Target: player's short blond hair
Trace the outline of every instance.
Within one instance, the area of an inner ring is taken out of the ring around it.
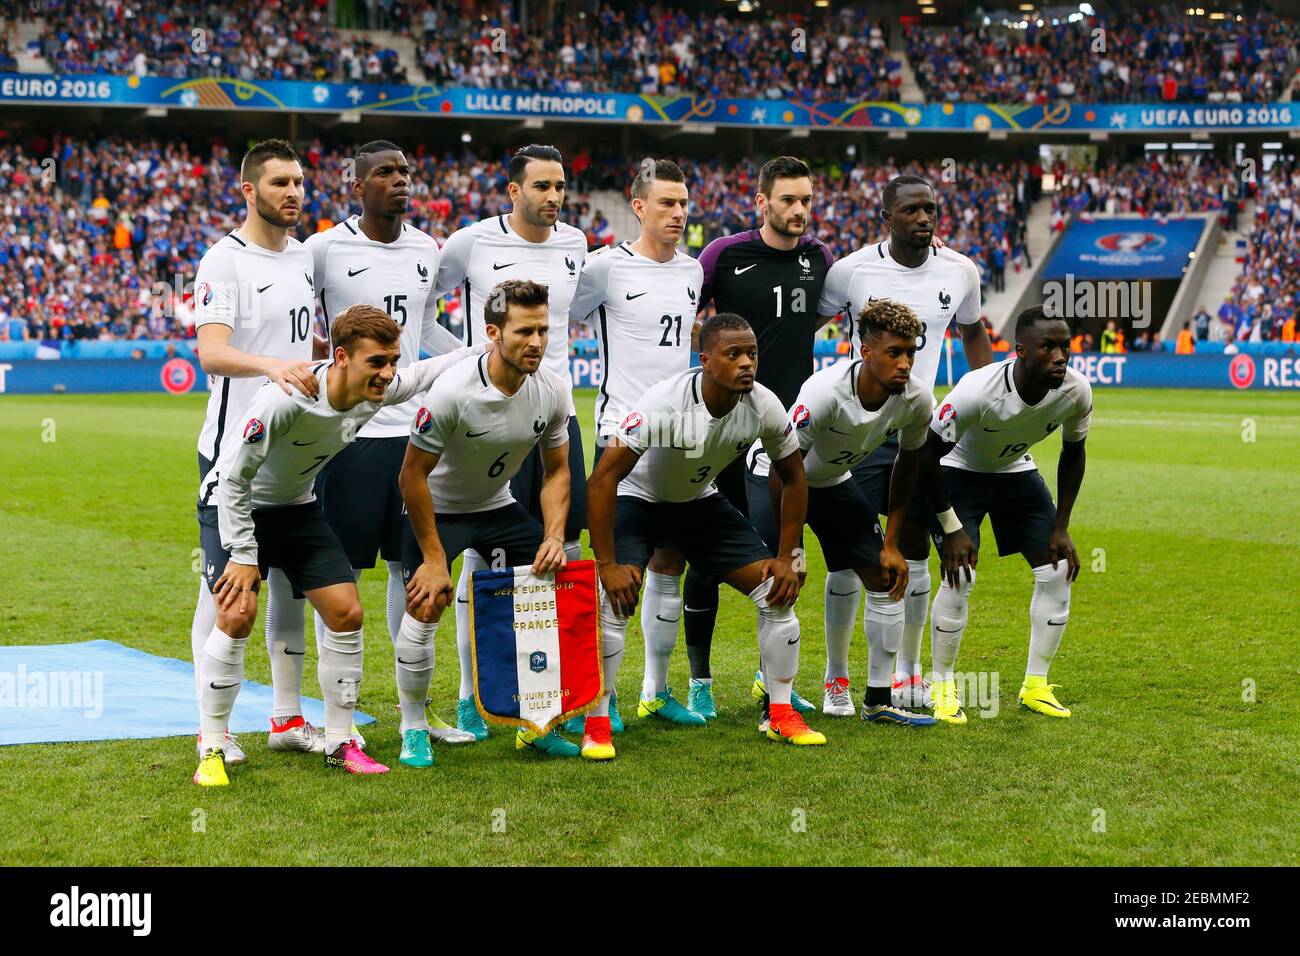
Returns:
[[[342,347],[350,357],[363,339],[369,339],[385,347],[391,347],[400,341],[401,327],[381,309],[367,304],[356,304],[340,312],[335,318],[331,326],[331,343],[334,348]]]
[[[878,299],[870,302],[859,312],[858,319],[862,339],[877,339],[887,332],[906,338],[917,338],[923,333],[923,325],[914,311],[906,304],[888,299]]]

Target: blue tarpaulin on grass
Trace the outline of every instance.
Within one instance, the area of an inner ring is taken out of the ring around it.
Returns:
[[[160,657],[104,639],[72,644],[0,647],[0,745],[196,735],[198,723],[193,665],[187,661]],[[268,731],[273,702],[271,687],[247,680],[240,693],[229,725],[235,734]],[[319,700],[303,697],[304,717],[310,722],[323,726],[323,704]],[[372,723],[374,718],[357,711],[356,724]]]

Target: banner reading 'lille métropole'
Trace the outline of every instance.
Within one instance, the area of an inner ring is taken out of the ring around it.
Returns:
[[[248,81],[216,77],[186,79],[110,75],[0,74],[0,102],[72,106],[365,113],[457,117],[547,118],[626,123],[692,124],[784,128],[821,128],[967,132],[1024,131],[1059,132],[1117,132],[1286,130],[1300,128],[1300,107],[1290,103],[1258,104],[1058,104],[1044,105],[969,103],[900,104],[865,101],[808,102],[758,99],[701,99],[686,95],[646,95],[626,93],[552,93],[522,90],[292,81]]]

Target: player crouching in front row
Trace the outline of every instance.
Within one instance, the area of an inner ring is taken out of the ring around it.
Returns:
[[[333,362],[313,366],[319,396],[287,395],[273,383],[262,386],[248,406],[240,440],[223,449],[216,468],[218,505],[200,510],[206,581],[217,603],[217,618],[200,663],[201,759],[193,781],[202,786],[228,785],[223,747],[231,712],[243,680],[245,646],[256,615],[259,583],[269,567],[281,569],[298,597],[306,596],[325,623],[318,674],[325,702],[325,764],[356,774],[384,774],[388,769],[367,756],[350,733],[363,667],[362,609],[351,565],[314,495],[313,484],[321,466],[344,448],[382,406],[401,403],[428,389],[441,372],[482,348],[464,349],[414,364],[398,373],[401,328],[380,309],[358,304],[338,314],[332,326]]]
[[[930,426],[923,467],[944,534],[938,542],[944,579],[932,607],[932,710],[938,719],[959,725],[967,721],[956,692],[954,666],[968,615],[968,599],[974,584],[981,522],[989,515],[1000,556],[1022,553],[1034,576],[1028,662],[1019,700],[1023,707],[1047,716],[1070,717],[1070,711],[1057,700],[1045,676],[1059,646],[1069,614],[1072,581],[1076,579],[1081,565],[1067,528],[1085,471],[1085,440],[1090,428],[1093,395],[1085,377],[1069,366],[1070,327],[1038,306],[1022,312],[1016,320],[1014,357],[966,374],[943,400]],[[1027,450],[1060,427],[1063,441],[1058,464],[1058,508]],[[932,467],[941,461],[942,480],[935,479]]]
[[[588,513],[592,548],[599,569],[606,694],[586,718],[583,755],[595,760],[614,757],[608,714],[608,690],[614,687],[627,623],[636,606],[643,572],[656,547],[672,547],[693,566],[741,591],[757,606],[760,654],[771,702],[767,737],[800,745],[825,744],[825,737],[809,728],[791,706],[791,690],[798,666],[800,629],[792,608],[800,587],[791,561],[807,511],[807,486],[794,432],[776,394],[754,381],[758,358],[756,337],[746,320],[731,312],[706,319],[699,334],[701,364],[649,388],[618,427],[615,442],[607,446],[588,484]],[[774,558],[757,532],[717,489],[712,478],[757,441],[761,441],[782,484],[778,554]],[[664,671],[673,643],[651,649],[662,658]]]
[[[549,293],[546,286],[518,278],[497,284],[484,301],[485,329],[495,348],[488,354],[460,364],[431,389],[415,418],[398,483],[410,518],[402,543],[402,562],[408,602],[397,640],[398,687],[403,736],[402,764],[423,768],[433,764],[424,709],[434,665],[434,636],[443,612],[455,597],[449,569],[457,557],[471,548],[484,557],[500,555],[508,567],[531,564],[535,574],[551,574],[566,565],[565,528],[569,510],[569,392],[562,379],[541,365],[549,337]],[[543,477],[538,495],[544,527],[514,497],[510,482],[536,449],[540,448]],[[557,756],[578,757],[579,748],[554,731],[542,736],[520,727],[515,746]]]
[[[891,690],[897,654],[903,637],[905,593],[910,569],[899,548],[901,531],[912,500],[934,400],[925,384],[910,377],[918,339],[924,328],[914,311],[902,303],[880,298],[865,306],[858,317],[862,353],[860,359],[837,363],[812,375],[803,385],[789,414],[809,486],[807,524],[818,537],[829,574],[852,569],[867,589],[863,623],[869,646],[869,674],[861,716],[867,722],[906,726],[933,726],[936,719],[891,705]],[[875,510],[851,475],[852,468],[897,433],[900,446],[889,487],[888,524],[883,540]],[[773,503],[780,493],[775,479],[755,473],[758,456],[751,453],[747,482],[750,518],[769,545],[774,546],[777,530]],[[854,714],[847,676],[847,645],[833,648],[828,634],[828,665],[841,662],[826,683],[825,713],[836,717]]]

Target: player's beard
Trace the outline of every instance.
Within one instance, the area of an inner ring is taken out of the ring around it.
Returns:
[[[260,218],[272,226],[278,228],[289,228],[295,225],[300,217],[301,210],[298,215],[291,218],[287,217],[277,208],[264,201],[260,194],[255,194],[255,209]]]
[[[807,230],[807,221],[805,218],[803,226],[797,228],[789,226],[789,218],[784,219],[777,215],[773,210],[769,209],[766,218],[767,222],[776,233],[787,236],[794,237],[801,237]]]
[[[542,211],[542,205],[532,205],[521,195],[519,207],[525,222],[534,227],[547,228],[551,227],[558,218],[558,209],[554,218],[547,218]]]

